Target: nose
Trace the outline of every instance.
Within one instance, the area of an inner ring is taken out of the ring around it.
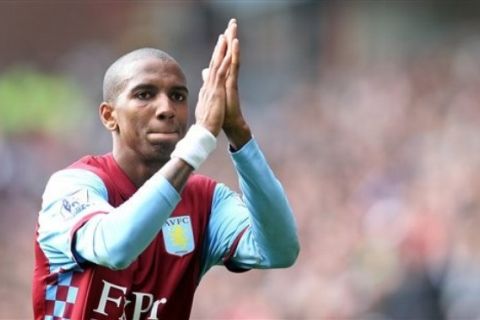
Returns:
[[[173,101],[169,98],[167,94],[158,94],[158,98],[155,104],[156,109],[155,112],[156,117],[161,120],[166,120],[171,119],[175,117],[175,108],[173,104]]]

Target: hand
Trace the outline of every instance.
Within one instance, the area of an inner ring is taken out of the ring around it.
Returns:
[[[236,149],[240,149],[243,145],[251,139],[251,133],[247,123],[244,118],[241,112],[238,89],[238,78],[240,62],[240,50],[239,41],[237,37],[237,23],[235,19],[231,19],[224,34],[228,45],[227,50],[231,55],[231,62],[226,81],[226,101],[225,116],[222,128],[227,136],[231,145]],[[203,78],[206,79],[209,75],[209,69],[204,69],[202,73]]]
[[[231,51],[227,49],[227,41],[223,33],[219,38],[211,58],[208,74],[203,77],[204,81],[199,93],[199,97],[195,111],[196,123],[204,127],[217,137],[224,123],[226,98],[226,91],[225,86],[227,77],[227,73],[231,64]]]
[[[239,41],[237,37],[237,23],[235,19],[231,19],[225,33],[229,49],[231,50],[232,60],[226,83],[226,108],[223,129],[228,138],[231,145],[238,150],[251,139],[251,132],[241,112],[238,85],[238,78],[240,63],[240,48]]]

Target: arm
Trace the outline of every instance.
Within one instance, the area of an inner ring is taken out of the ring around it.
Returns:
[[[233,160],[239,174],[240,185],[244,195],[243,199],[223,184],[218,184],[215,190],[212,206],[212,212],[209,222],[208,232],[204,247],[204,257],[202,267],[202,276],[211,266],[224,263],[228,267],[234,271],[256,268],[271,268],[288,267],[294,263],[299,251],[299,245],[295,222],[292,211],[281,186],[266,162],[255,140],[252,139],[238,151],[232,154]]]
[[[238,77],[240,62],[240,48],[237,36],[237,26],[235,20],[231,20],[225,34],[232,49],[232,63],[226,85],[227,98],[226,111],[223,129],[233,148],[237,150],[232,156],[239,178],[240,187],[243,193],[243,199],[250,214],[251,227],[243,235],[233,259],[241,265],[244,255],[249,256],[252,248],[257,247],[256,253],[253,249],[254,256],[260,257],[257,267],[284,267],[292,265],[298,256],[299,246],[295,222],[292,212],[281,185],[268,165],[262,153],[255,142],[251,140],[252,136],[248,125],[241,112],[238,90]]]
[[[250,214],[250,227],[242,237],[232,258],[233,262],[240,267],[249,267],[248,263],[245,263],[245,259],[257,258],[258,262],[253,267],[267,268],[274,267],[288,267],[294,263],[299,253],[299,244],[294,216],[283,189],[280,183],[269,166],[262,153],[255,141],[251,140],[240,150],[232,154],[234,164],[239,176],[239,182],[243,195],[243,201]]]
[[[240,187],[243,193],[243,201],[226,187],[221,185],[216,189],[206,245],[206,253],[202,270],[203,274],[212,265],[221,263],[222,258],[228,257],[228,264],[243,269],[258,268],[286,267],[293,264],[298,256],[299,245],[295,222],[292,212],[281,185],[268,165],[262,153],[253,139],[248,125],[241,112],[238,94],[239,44],[236,34],[237,27],[235,20],[231,20],[225,33],[232,51],[232,63],[226,85],[227,97],[226,111],[223,129],[228,138],[233,150],[232,157],[239,176]],[[208,74],[208,68],[203,74]]]
[[[108,202],[107,190],[102,180],[92,172],[82,169],[66,169],[58,172],[52,176],[44,192],[42,206],[39,216],[38,237],[38,242],[49,260],[50,264],[55,268],[69,269],[86,260],[115,269],[120,269],[129,261],[133,260],[137,251],[141,249],[142,243],[146,241],[149,233],[158,232],[157,220],[166,219],[179,201],[179,195],[171,185],[158,173],[148,181],[127,201],[115,209]],[[137,236],[126,241],[124,237]]]

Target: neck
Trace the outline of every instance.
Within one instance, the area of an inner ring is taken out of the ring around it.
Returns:
[[[137,154],[132,150],[126,150],[124,149],[120,150],[114,146],[112,153],[115,160],[120,167],[126,174],[138,189],[140,187],[164,165],[166,161],[143,159]]]

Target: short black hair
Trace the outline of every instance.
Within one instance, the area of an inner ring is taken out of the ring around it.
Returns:
[[[140,48],[125,54],[112,63],[106,71],[103,80],[103,100],[107,102],[113,102],[116,98],[124,83],[121,74],[126,65],[134,61],[146,58],[157,58],[164,61],[172,61],[176,63],[175,59],[165,52],[155,48]]]

